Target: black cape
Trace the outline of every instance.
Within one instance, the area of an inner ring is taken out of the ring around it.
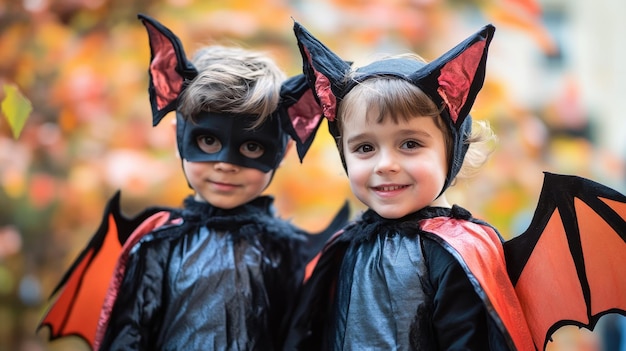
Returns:
[[[302,253],[307,244],[306,234],[286,221],[276,218],[272,210],[272,197],[261,197],[241,206],[227,211],[187,198],[183,211],[174,211],[173,216],[183,219],[181,224],[163,226],[147,234],[132,248],[113,308],[106,324],[107,328],[100,346],[100,350],[248,350],[259,349],[270,350],[280,348],[286,322],[302,279],[305,260]]]
[[[442,217],[478,222],[465,209],[455,206],[451,208],[426,208],[397,220],[386,220],[369,209],[358,220],[332,239],[323,252],[312,275],[307,281],[291,326],[285,350],[354,350],[358,349],[413,350],[449,350],[453,349],[492,350],[510,350],[511,345],[498,321],[490,316],[489,305],[475,288],[462,265],[448,250],[439,237],[420,229],[419,221]]]

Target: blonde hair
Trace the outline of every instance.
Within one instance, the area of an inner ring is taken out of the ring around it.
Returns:
[[[473,120],[472,123],[471,135],[467,138],[466,143],[468,143],[469,147],[464,159],[463,164],[456,178],[463,179],[473,177],[482,166],[488,161],[489,157],[495,149],[498,140],[488,121],[480,120]]]
[[[337,114],[337,124],[339,135],[337,142],[341,154],[343,154],[341,135],[344,118],[353,114],[355,109],[376,110],[378,114],[375,122],[380,123],[390,117],[395,123],[400,119],[406,121],[417,116],[421,118],[433,118],[436,125],[443,133],[447,152],[447,160],[452,159],[453,145],[452,135],[447,124],[441,116],[443,107],[439,107],[419,88],[410,82],[394,77],[382,76],[370,78],[357,84],[344,98],[339,104]],[[487,121],[473,121],[472,125],[471,134],[466,141],[469,147],[464,159],[463,166],[455,178],[467,178],[473,176],[482,166],[487,161],[495,146],[496,137]]]
[[[239,114],[258,115],[258,119],[253,127],[260,125],[278,107],[281,84],[286,78],[285,74],[272,59],[262,53],[248,50],[237,47],[227,47],[216,45],[202,48],[195,55],[192,61],[198,72],[197,76],[181,95],[178,110],[188,119],[203,111],[208,112]]]

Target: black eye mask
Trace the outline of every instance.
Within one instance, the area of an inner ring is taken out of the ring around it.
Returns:
[[[244,167],[257,169],[265,173],[277,168],[283,157],[288,140],[288,135],[281,130],[278,118],[272,115],[262,125],[254,129],[249,129],[258,117],[249,115],[232,115],[203,112],[195,116],[193,121],[185,119],[177,112],[177,140],[179,152],[183,159],[193,162],[225,162]],[[208,153],[201,149],[198,143],[198,138],[202,136],[211,136],[222,146],[213,153]],[[251,142],[257,143],[264,149],[262,154],[257,158],[251,158],[241,153],[241,149]]]

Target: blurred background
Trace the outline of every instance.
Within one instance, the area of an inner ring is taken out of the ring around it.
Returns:
[[[481,173],[451,189],[453,200],[496,226],[507,239],[524,231],[530,220],[543,182],[543,171],[585,176],[624,192],[626,145],[623,117],[626,106],[626,21],[626,2],[619,0],[271,0],[262,1],[138,0],[0,0],[0,86],[16,88],[33,107],[18,137],[12,133],[8,116],[0,116],[0,351],[60,350],[85,349],[78,338],[47,343],[48,330],[35,330],[47,306],[50,293],[99,225],[105,203],[119,189],[122,193],[122,209],[130,216],[151,205],[178,206],[189,192],[175,155],[174,133],[168,120],[153,129],[147,90],[150,52],[145,30],[135,16],[143,12],[159,20],[179,36],[189,57],[203,44],[235,45],[266,51],[291,75],[300,73],[301,61],[291,27],[296,19],[344,59],[355,61],[357,66],[381,53],[417,52],[428,60],[436,58],[488,22],[497,27],[488,62],[486,83],[473,109],[472,117],[490,121],[500,140],[498,148]],[[302,165],[293,151],[288,155],[267,192],[276,196],[280,215],[311,231],[322,229],[347,198],[355,214],[363,207],[352,196],[332,140],[322,130]],[[571,326],[558,331],[550,350],[602,350],[604,331],[615,329],[601,326],[594,332]],[[0,88],[0,101],[9,95],[8,90]]]

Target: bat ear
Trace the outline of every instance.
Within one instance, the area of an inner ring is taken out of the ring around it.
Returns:
[[[279,109],[279,114],[281,121],[282,128],[288,133],[295,142],[298,155],[301,162],[312,143],[315,135],[322,121],[322,109],[314,96],[305,76],[302,74],[290,78],[284,82],[281,88],[281,99]]]
[[[496,29],[493,25],[486,25],[481,30],[469,37],[449,51],[410,76],[410,80],[434,99],[436,103],[443,103],[449,112],[450,123],[459,129],[469,114],[477,95],[484,83],[486,63],[489,45]]]
[[[323,115],[332,123],[336,116],[337,98],[343,98],[343,91],[345,87],[345,80],[346,76],[350,70],[350,64],[340,58],[314,37],[303,27],[299,23],[295,22],[293,27],[303,61],[303,71],[314,93],[322,108]]]
[[[153,117],[153,126],[156,126],[166,114],[176,109],[178,104],[178,98],[189,82],[197,76],[197,71],[193,64],[187,59],[182,45],[178,37],[167,28],[157,21],[143,14],[139,14],[138,17],[147,29],[151,51],[151,56],[149,70],[150,79],[149,86],[149,94]]]

